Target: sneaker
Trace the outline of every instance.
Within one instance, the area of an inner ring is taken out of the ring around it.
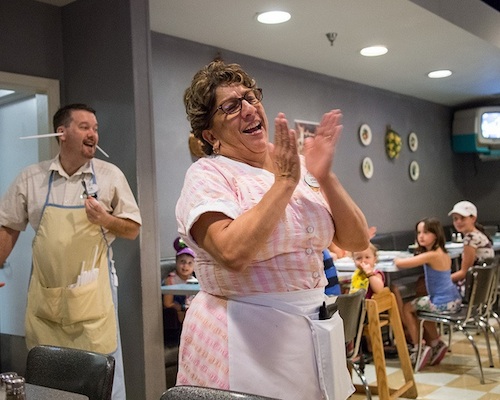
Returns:
[[[446,354],[448,348],[444,342],[443,341],[439,341],[439,342],[436,346],[432,347],[432,354],[431,359],[429,364],[432,365],[438,365],[442,360]]]
[[[432,355],[432,348],[429,346],[423,346],[421,353],[420,361],[418,366],[416,366],[418,352],[418,348],[419,347],[415,346],[411,349],[409,356],[410,354],[410,359],[415,370],[416,371],[418,371],[425,367],[429,362]]]

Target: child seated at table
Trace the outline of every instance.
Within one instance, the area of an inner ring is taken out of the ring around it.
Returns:
[[[378,248],[374,244],[370,243],[369,247],[363,251],[353,252],[352,257],[357,268],[354,272],[351,278],[351,283],[349,293],[354,293],[363,288],[366,292],[365,298],[370,299],[375,294],[380,292],[384,288],[385,282],[385,277],[382,271],[376,269],[377,255]],[[365,354],[366,359],[370,360],[369,353],[371,353],[371,345],[368,339],[363,338],[360,354]],[[353,343],[348,343],[348,350],[353,346]]]
[[[325,249],[323,252],[323,262],[325,275],[328,280],[328,284],[325,288],[325,293],[329,296],[337,296],[341,294],[341,287],[339,282],[338,275],[332,256],[329,250]]]
[[[163,297],[163,317],[165,342],[175,342],[179,340],[182,323],[186,312],[194,296],[165,294]],[[193,275],[196,253],[186,245],[181,238],[178,237],[173,244],[176,251],[176,269],[170,273],[163,284],[170,285],[186,283],[189,279],[194,277]]]
[[[485,231],[483,226],[477,223],[477,209],[475,205],[468,201],[460,201],[454,205],[453,209],[447,214],[452,216],[454,228],[463,236],[463,250],[461,260],[461,265],[459,270],[454,272],[451,277],[454,283],[459,283],[465,281],[466,275],[469,268],[495,256],[492,239]]]
[[[418,246],[413,257],[405,258],[397,258],[393,261],[398,268],[413,268],[423,265],[426,287],[429,295],[416,298],[408,302],[404,303],[402,319],[408,333],[410,342],[410,358],[415,366],[417,356],[419,335],[418,328],[419,324],[417,314],[417,310],[437,312],[455,312],[459,310],[461,305],[461,297],[457,288],[451,280],[451,269],[452,261],[445,247],[446,240],[441,223],[435,218],[426,218],[416,223],[416,235]],[[423,348],[418,368],[418,371],[427,364],[436,365],[440,363],[447,351],[447,347],[440,337],[435,323],[425,322],[424,326],[428,342]]]
[[[363,251],[353,252],[352,257],[357,268],[351,278],[350,293],[354,293],[360,289],[366,289],[366,299],[372,298],[373,294],[378,293],[384,288],[385,280],[383,272],[376,269],[377,255],[377,248],[371,242],[369,247]]]

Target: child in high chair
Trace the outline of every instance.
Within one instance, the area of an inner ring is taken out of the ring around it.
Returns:
[[[385,280],[383,272],[376,269],[375,267],[377,260],[377,248],[371,242],[369,247],[363,251],[352,253],[352,257],[357,268],[351,278],[350,294],[362,289],[366,289],[366,299],[372,298],[373,294],[379,293],[384,288]]]
[[[380,292],[384,288],[385,282],[385,277],[383,272],[376,269],[377,255],[377,248],[371,242],[369,247],[363,251],[355,252],[352,253],[352,257],[357,268],[351,278],[351,284],[349,293],[354,293],[361,289],[366,290],[365,298],[370,299],[375,294]],[[367,337],[363,345],[369,354],[371,351],[371,345]],[[348,348],[352,347],[353,343],[349,343]]]

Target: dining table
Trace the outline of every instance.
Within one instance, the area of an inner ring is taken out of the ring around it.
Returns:
[[[162,294],[183,295],[196,295],[201,289],[199,283],[191,282],[193,283],[186,283],[170,285],[162,285],[161,290]],[[337,273],[340,285],[345,285],[350,283],[352,272],[346,271],[338,271]]]
[[[197,294],[200,290],[200,287],[199,283],[181,283],[183,284],[163,285],[161,286],[161,290],[162,294],[184,295],[188,296]]]
[[[390,286],[391,282],[398,279],[399,275],[406,274],[394,264],[394,258],[406,258],[411,257],[414,255],[408,251],[385,251],[379,250],[377,258],[376,268],[384,273],[387,286]],[[338,272],[339,273],[343,273],[348,272],[352,274],[357,268],[352,257],[344,257],[333,261]],[[411,275],[419,275],[423,274],[423,267],[416,267]]]
[[[383,272],[385,276],[387,286],[399,279],[410,276],[419,276],[423,275],[423,266],[408,269],[399,269],[394,263],[394,258],[403,258],[412,257],[413,253],[409,251],[390,250],[390,251],[379,250],[377,253],[377,259],[376,268]],[[463,249],[463,242],[446,242],[445,247],[452,260],[452,270],[456,270],[460,268],[460,262]],[[351,257],[336,259],[334,263],[338,272],[354,272],[356,268],[354,261]],[[500,252],[500,232],[492,237],[493,241],[493,248],[496,253]]]
[[[413,252],[394,250],[388,251],[378,250],[378,261],[375,267],[384,273],[387,287],[396,280],[409,276],[419,276],[423,275],[423,266],[410,269],[400,270],[394,263],[394,258],[404,258],[413,256]],[[184,295],[195,295],[201,290],[199,284],[196,279],[192,279],[187,283],[168,285],[162,285],[161,290],[162,294]],[[352,274],[356,269],[355,263],[351,257],[346,257],[335,260],[334,264],[337,270],[339,281],[344,286],[349,284]],[[455,270],[460,267],[460,258],[463,251],[463,243],[459,242],[447,242],[445,246],[453,262],[452,268]],[[500,252],[500,233],[493,236],[493,247],[496,252]]]
[[[26,399],[29,400],[89,400],[89,398],[85,395],[56,389],[37,385],[26,383],[25,386]]]

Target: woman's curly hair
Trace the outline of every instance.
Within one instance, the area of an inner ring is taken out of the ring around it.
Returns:
[[[211,127],[212,113],[215,107],[215,101],[216,89],[220,86],[225,86],[233,84],[241,84],[251,89],[256,88],[256,81],[250,76],[237,64],[227,64],[218,58],[207,65],[195,74],[190,86],[186,90],[184,94],[184,103],[188,119],[191,126],[191,131],[203,144],[202,149],[205,154],[210,155],[213,153],[212,145],[206,141],[202,136],[202,131]]]

